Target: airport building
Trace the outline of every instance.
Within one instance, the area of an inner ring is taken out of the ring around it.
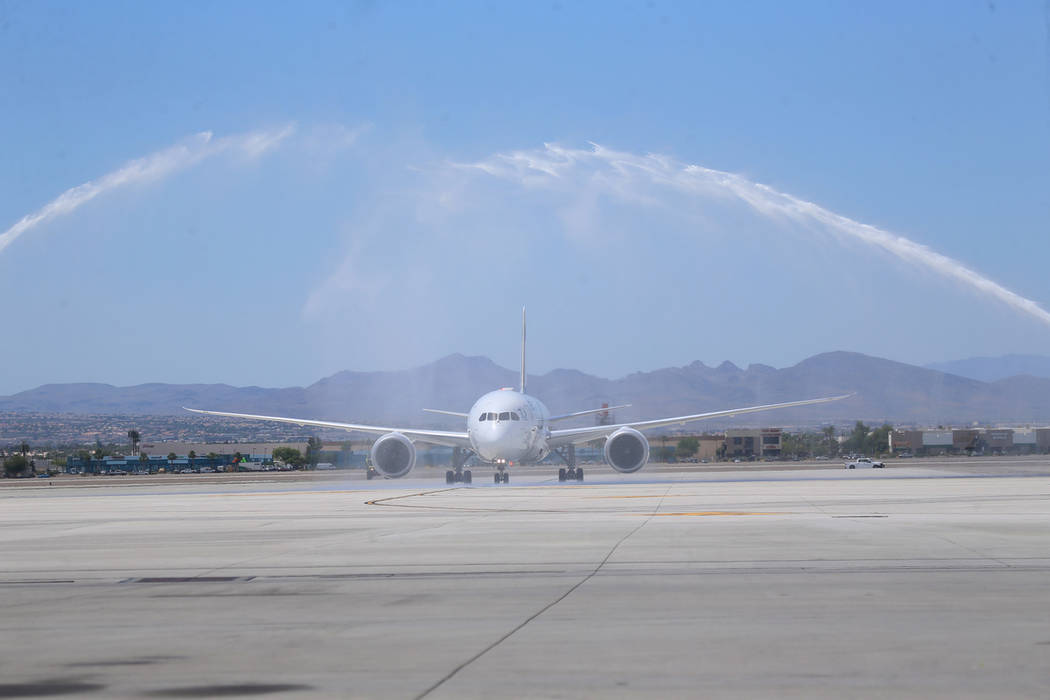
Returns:
[[[138,453],[134,455],[84,459],[75,455],[67,459],[66,471],[72,473],[107,474],[126,472],[130,474],[141,473],[176,472],[187,469],[195,471],[206,470],[226,471],[243,469],[254,470],[273,462],[273,449],[277,447],[291,447],[305,454],[307,443],[213,443],[152,442],[140,443]],[[168,459],[173,453],[176,458]]]
[[[780,456],[782,445],[782,428],[763,428],[761,429],[730,429],[725,432],[725,457],[732,459],[771,458]]]
[[[143,442],[138,445],[138,451],[151,455],[165,455],[172,453],[179,455],[187,455],[192,452],[199,456],[214,454],[222,455],[227,454],[231,455],[240,454],[255,459],[272,458],[273,449],[280,447],[289,447],[299,450],[301,454],[305,454],[307,444],[305,440],[298,442],[211,443],[193,442]]]
[[[699,459],[714,460],[722,458],[725,447],[725,436],[720,434],[716,435],[707,435],[698,436],[699,447],[696,457]]]
[[[165,472],[178,472],[185,469],[198,471],[204,469],[219,471],[251,467],[266,464],[262,458],[251,459],[230,454],[195,457],[191,458],[185,455],[170,459],[163,455],[149,455],[144,453],[138,456],[107,456],[100,459],[91,458],[85,459],[78,456],[71,456],[67,459],[65,472],[76,474],[141,474]]]
[[[1028,428],[947,429],[911,430],[899,429],[891,431],[889,438],[890,450],[895,453],[908,453],[916,455],[981,454],[1029,454],[1050,452],[1050,428]]]

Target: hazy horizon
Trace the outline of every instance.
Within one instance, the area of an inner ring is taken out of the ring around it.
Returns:
[[[171,382],[151,380],[134,384],[119,384],[103,381],[46,382],[0,395],[9,396],[36,389],[42,386],[64,384],[98,384],[124,388],[150,384],[199,385],[219,384],[242,388],[253,386],[266,389],[280,389],[303,388],[342,372],[358,373],[407,372],[431,366],[454,357],[487,361],[508,372],[518,373],[517,365],[502,364],[486,356],[455,352],[420,364],[396,368],[377,369],[359,368],[345,368],[313,379],[302,384],[269,385],[265,384],[234,384],[222,381],[214,382]],[[761,362],[742,364],[727,360],[708,362],[699,359],[679,365],[672,365],[632,370],[623,375],[605,376],[575,367],[560,366],[537,370],[530,367],[528,371],[529,376],[540,377],[558,371],[573,371],[604,380],[616,381],[638,373],[644,374],[669,369],[684,368],[698,362],[711,369],[716,369],[727,363],[744,372],[754,366],[772,367],[777,370],[786,369],[817,356],[842,352],[855,353],[847,350],[830,350],[806,357],[785,365],[773,365]],[[915,367],[957,374],[985,381],[989,380],[941,367],[976,361],[1007,361],[1011,359],[1032,359],[1050,361],[1050,356],[1009,354],[995,357],[981,356],[921,364],[904,363]],[[870,356],[893,362],[902,362],[891,358]]]

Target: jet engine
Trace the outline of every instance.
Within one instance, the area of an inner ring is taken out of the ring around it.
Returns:
[[[384,435],[375,441],[371,449],[371,461],[376,470],[388,478],[399,478],[409,473],[414,466],[416,459],[416,451],[412,442],[401,433],[393,432]]]
[[[638,471],[647,463],[649,456],[649,443],[643,434],[632,428],[625,427],[618,430],[607,438],[604,447],[604,457],[607,463],[620,473],[632,473]]]

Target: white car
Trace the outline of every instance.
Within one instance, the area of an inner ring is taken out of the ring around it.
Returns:
[[[884,462],[873,461],[871,458],[865,457],[861,457],[845,465],[845,468],[849,469],[866,468],[884,468]]]

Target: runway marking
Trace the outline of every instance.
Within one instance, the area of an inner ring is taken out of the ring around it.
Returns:
[[[634,515],[651,516],[739,516],[762,515],[774,515],[787,514],[780,512],[744,512],[722,511],[700,511],[696,512],[675,512],[639,513]]]
[[[36,579],[30,580],[6,580],[0,581],[0,585],[24,585],[53,584],[63,584],[74,583],[77,581],[70,579],[48,579],[46,580]]]
[[[194,494],[212,497],[241,496],[262,496],[285,495],[296,495],[303,494],[307,495],[330,494],[339,494],[362,493],[369,492],[372,490],[364,489],[358,490],[304,490],[282,491],[250,492],[236,493],[238,492],[222,493],[214,493]],[[179,495],[195,495],[193,494],[176,494]]]
[[[862,518],[888,518],[888,515],[833,515],[832,518],[845,518],[849,519]]]
[[[156,583],[220,583],[245,582],[253,580],[255,576],[167,576],[165,577],[140,577],[125,579],[119,583],[145,583],[149,584]]]
[[[597,496],[583,497],[587,499],[623,499],[654,498],[658,499],[663,497],[657,494],[658,495],[633,495],[611,496]],[[682,497],[691,496],[695,494],[675,494],[674,497]]]

